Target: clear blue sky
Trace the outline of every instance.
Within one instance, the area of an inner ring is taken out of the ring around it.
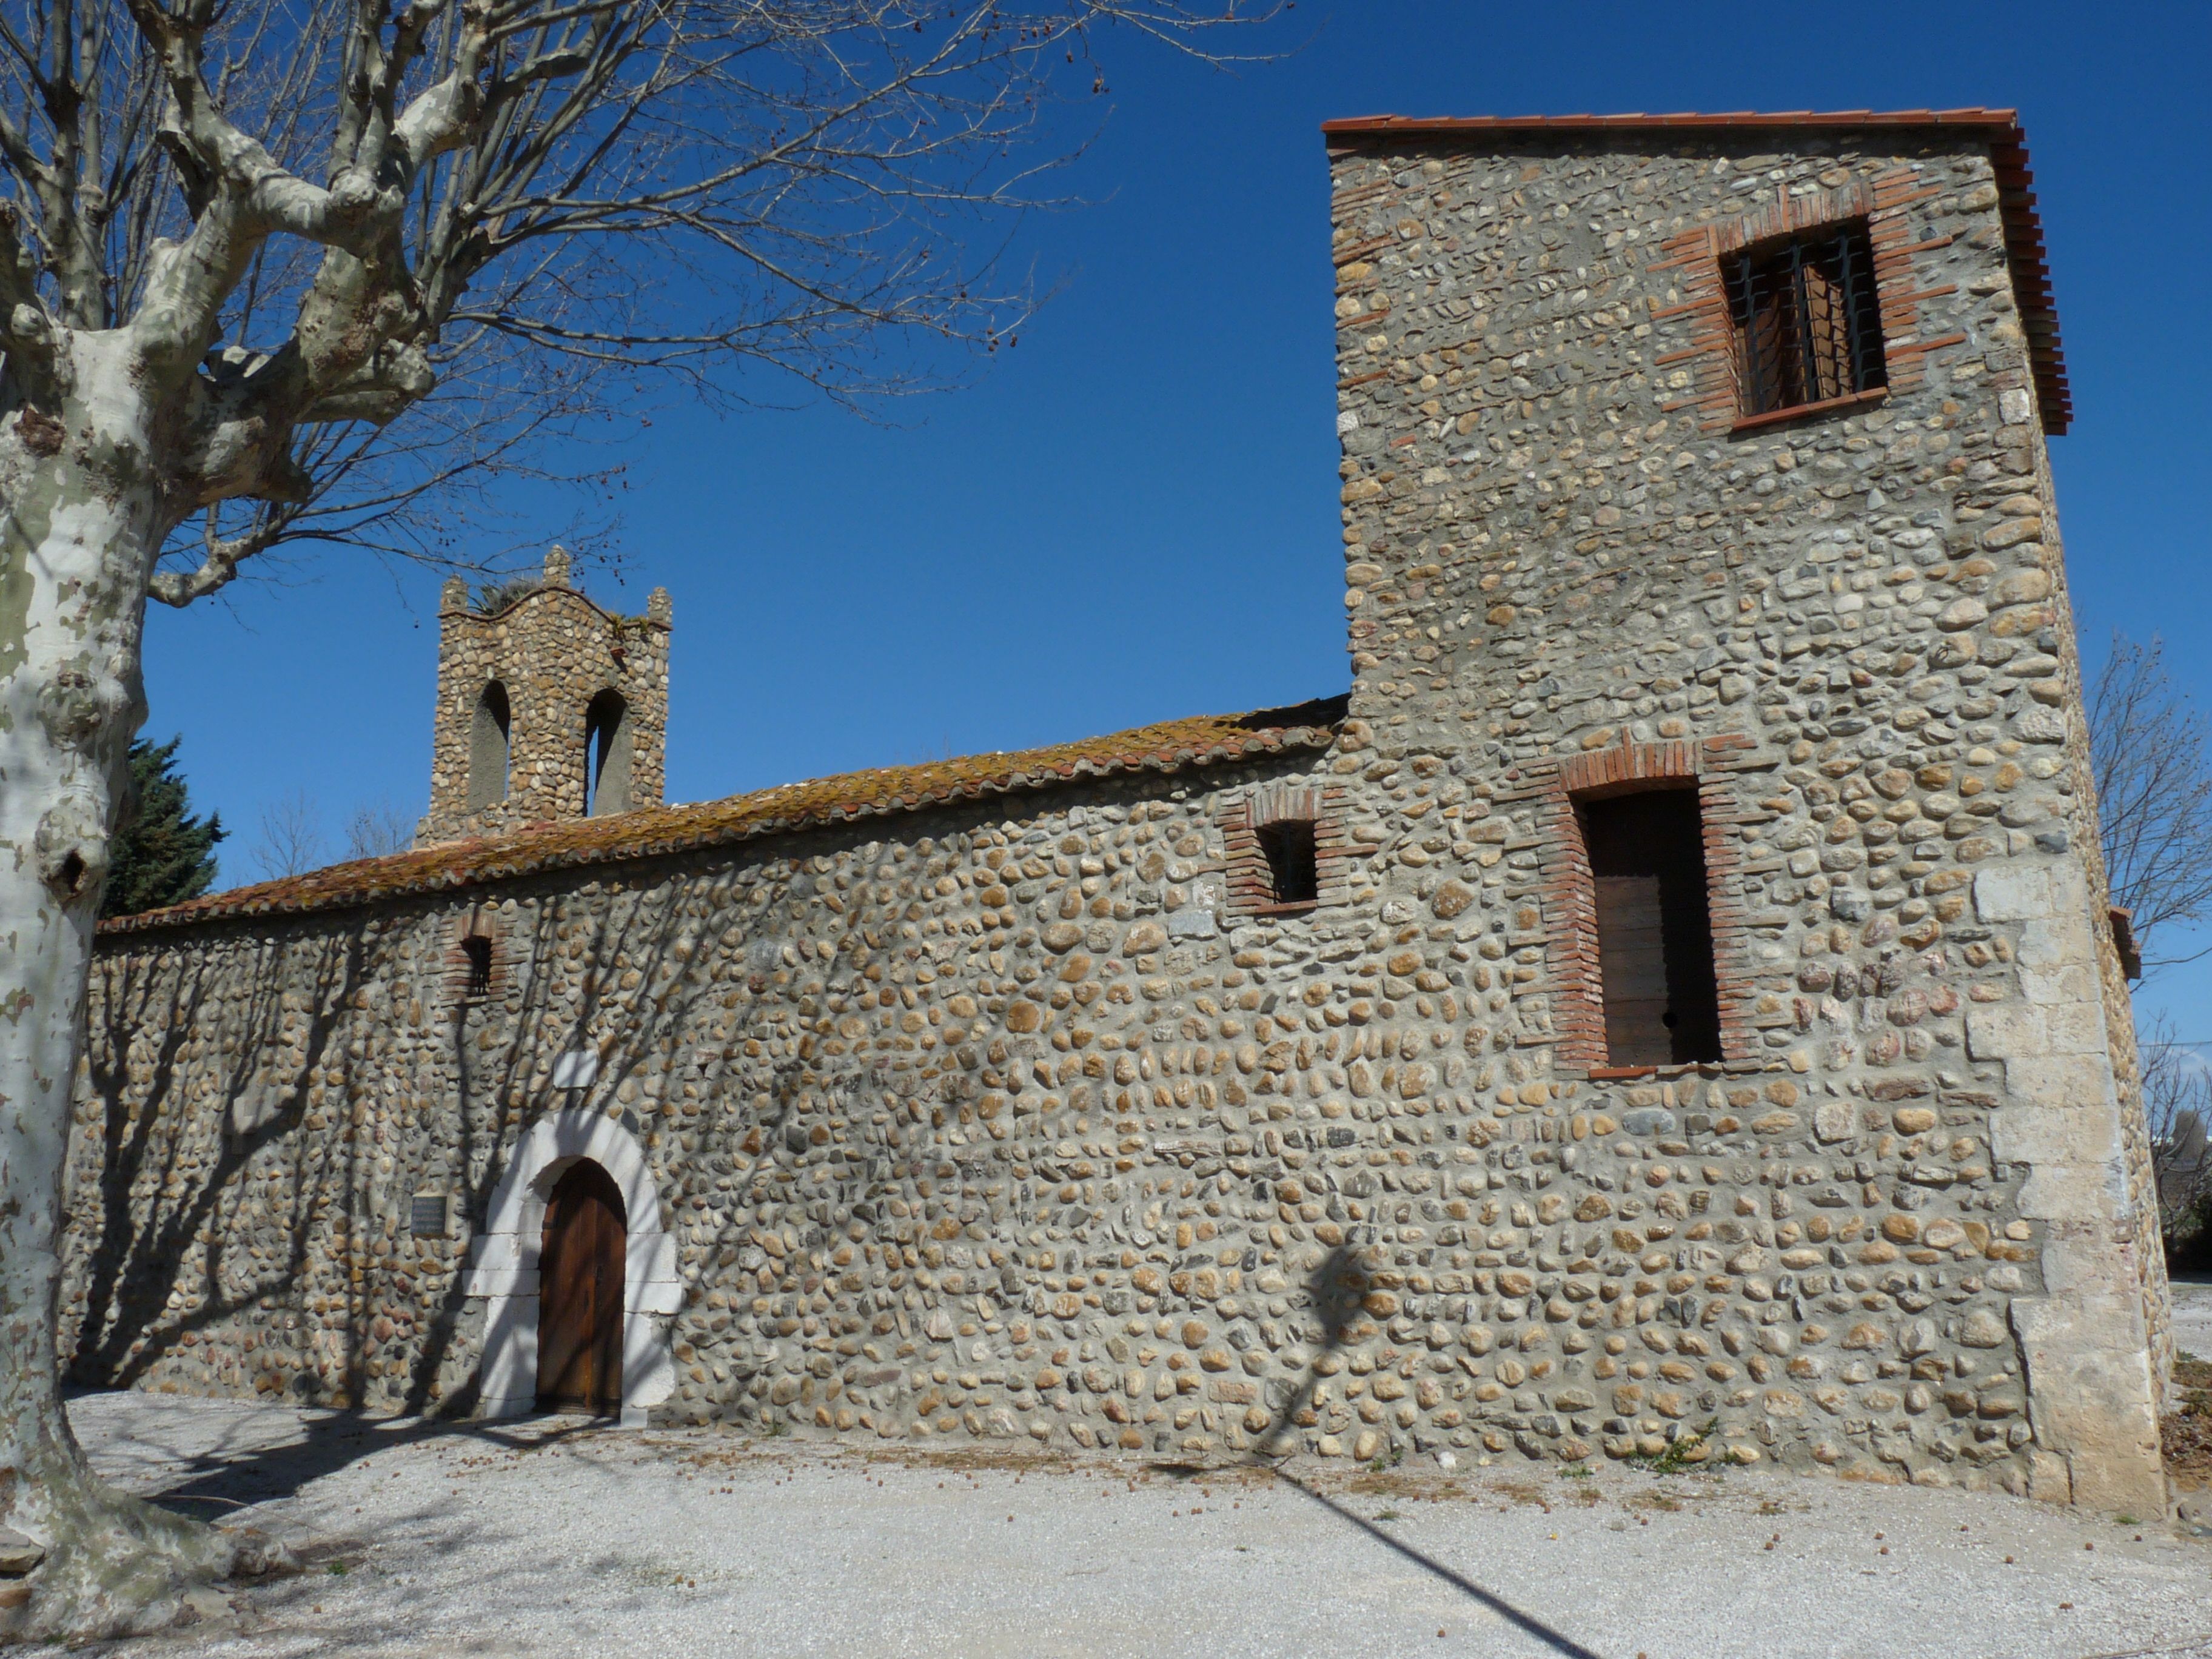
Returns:
[[[1069,738],[1178,715],[1288,702],[1344,689],[1325,173],[1318,122],[1335,115],[2008,106],[2021,109],[2040,196],[2077,416],[2054,447],[2074,594],[2092,659],[2113,629],[2166,637],[2174,670],[2212,704],[2205,497],[2212,336],[2203,291],[2212,250],[2203,167],[2212,146],[2212,15],[2201,5],[1956,4],[1499,6],[1464,0],[1307,0],[1291,15],[1296,55],[1227,76],[1128,42],[1108,49],[1110,115],[1068,181],[1093,204],[1027,221],[1015,246],[1060,292],[976,386],[927,401],[889,430],[834,410],[664,413],[629,457],[627,586],[599,591],[631,611],[658,582],[675,600],[669,797],[692,800],[856,767]],[[179,732],[193,796],[233,825],[224,879],[242,880],[259,812],[294,790],[317,801],[331,831],[362,801],[419,812],[427,794],[437,577],[336,554],[215,605],[149,619],[149,736]],[[2170,971],[2143,1000],[2172,1009],[2184,1036],[2212,1038],[2212,965]]]

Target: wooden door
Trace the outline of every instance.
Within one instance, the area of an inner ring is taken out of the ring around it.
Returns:
[[[1713,949],[1698,798],[1693,789],[1662,787],[1577,804],[1594,882],[1600,989],[1606,1024],[1608,1060],[1618,1066],[1715,1062],[1721,1059],[1717,969]]]
[[[1595,911],[1600,951],[1600,979],[1610,1063],[1618,1066],[1669,1064],[1674,1059],[1664,937],[1662,883],[1658,875],[1601,875],[1595,877]]]
[[[619,1412],[626,1236],[624,1207],[619,1192],[604,1168],[588,1160],[579,1162],[561,1176],[549,1200],[541,1241],[538,1402],[541,1409],[568,1409],[608,1415]]]

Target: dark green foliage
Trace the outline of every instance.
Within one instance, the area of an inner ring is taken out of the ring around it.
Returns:
[[[112,848],[112,862],[102,903],[102,916],[134,915],[193,898],[208,890],[216,872],[213,848],[226,835],[216,813],[199,819],[190,813],[186,782],[172,769],[180,737],[158,747],[143,739],[133,743],[129,757],[131,783]]]

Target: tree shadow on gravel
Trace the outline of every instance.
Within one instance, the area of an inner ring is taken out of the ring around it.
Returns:
[[[147,1486],[142,1495],[160,1507],[207,1522],[222,1522],[245,1507],[298,1495],[306,1486],[372,1455],[434,1439],[470,1443],[488,1449],[524,1452],[559,1445],[608,1425],[600,1420],[554,1418],[461,1424],[426,1419],[398,1419],[337,1410],[302,1419],[301,1437],[267,1446],[217,1443],[176,1459],[185,1467]],[[132,1430],[138,1448],[161,1450],[143,1425]]]
[[[1467,1596],[1557,1653],[1571,1659],[1601,1659],[1596,1653],[1382,1528],[1286,1470],[1287,1459],[1297,1449],[1287,1435],[1299,1414],[1311,1407],[1321,1373],[1310,1364],[1303,1388],[1285,1404],[1260,1440],[1251,1462],[1268,1470],[1273,1478]],[[1341,1349],[1359,1317],[1364,1282],[1355,1248],[1343,1244],[1331,1250],[1308,1279],[1310,1300],[1322,1328],[1323,1354]]]

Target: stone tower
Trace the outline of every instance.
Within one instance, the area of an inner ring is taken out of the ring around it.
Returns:
[[[1504,910],[1513,971],[1486,1042],[1509,1100],[1646,1137],[1639,1164],[1598,1165],[1576,1216],[1609,1219],[1534,1261],[1565,1301],[1611,1242],[1625,1270],[1602,1295],[1636,1297],[1680,1328],[1638,1333],[1705,1392],[1664,1389],[1621,1334],[1589,1374],[1612,1390],[1620,1444],[1684,1411],[1743,1412],[1766,1440],[1802,1419],[1821,1463],[1869,1458],[1915,1481],[2020,1477],[2038,1494],[2155,1514],[2164,1504],[2156,1414],[2172,1346],[2128,992],[2101,860],[2077,654],[2045,443],[2070,413],[2022,135],[2010,111],[1348,122],[1331,124],[1343,523],[1354,680],[1346,731],[1367,776],[1432,777],[1455,756],[1477,781],[1468,851]],[[1752,1188],[1668,1200],[1661,1188],[1711,1172]],[[1532,1166],[1588,1159],[1578,1146],[1531,1146]]]
[[[671,604],[665,588],[653,588],[642,617],[614,616],[570,586],[568,554],[557,546],[549,553],[541,580],[487,611],[474,608],[465,580],[450,579],[441,594],[440,661],[429,810],[417,832],[424,844],[496,834],[538,823],[617,814],[662,804]]]

